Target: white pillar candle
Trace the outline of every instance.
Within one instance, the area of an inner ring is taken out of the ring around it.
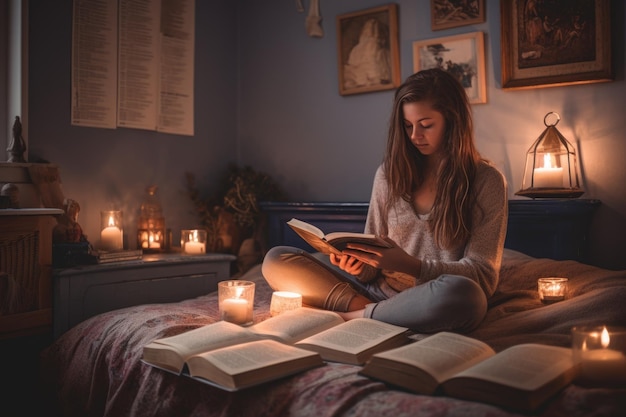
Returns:
[[[201,254],[205,253],[205,246],[203,243],[192,241],[188,241],[190,242],[186,242],[184,248],[184,252],[188,254]]]
[[[533,176],[533,187],[538,188],[563,188],[563,169],[560,167],[553,167],[552,165],[550,152],[544,155],[544,163],[543,167],[535,168]]]
[[[117,250],[122,249],[123,245],[123,240],[122,231],[117,227],[113,226],[109,226],[101,231],[101,245],[104,249],[109,250]]]

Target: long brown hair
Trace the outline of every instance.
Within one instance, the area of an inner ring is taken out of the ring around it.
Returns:
[[[449,73],[441,69],[427,69],[411,75],[396,91],[389,126],[388,141],[383,163],[384,171],[388,184],[387,210],[399,198],[412,203],[413,192],[425,181],[425,156],[421,154],[411,142],[404,127],[403,104],[408,103],[425,101],[431,104],[432,108],[442,114],[445,121],[444,144],[444,157],[437,173],[437,192],[430,216],[430,225],[437,243],[440,247],[449,248],[466,241],[469,235],[471,227],[472,195],[471,188],[478,164],[481,158],[474,143],[471,109],[465,90],[457,79]]]

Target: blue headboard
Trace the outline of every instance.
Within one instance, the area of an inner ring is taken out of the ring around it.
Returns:
[[[588,250],[588,232],[594,211],[601,203],[597,200],[573,199],[548,199],[544,200],[509,200],[509,215],[505,247],[525,253],[538,258],[567,259],[586,261]],[[294,217],[315,225],[325,232],[342,231],[363,232],[368,208],[368,202],[261,202],[261,209],[267,215],[268,227],[268,241],[269,247],[280,245],[294,246],[311,251],[311,247],[292,231],[286,222]]]

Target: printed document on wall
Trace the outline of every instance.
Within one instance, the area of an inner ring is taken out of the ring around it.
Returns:
[[[118,57],[117,114],[117,125],[120,127],[155,130],[157,125],[157,104],[158,100],[160,52],[159,48],[160,36],[161,0],[119,0]]]
[[[194,135],[194,78],[195,0],[162,0],[161,64],[159,106],[157,130],[163,132],[187,135]]]
[[[105,128],[116,128],[117,47],[117,0],[74,0],[73,7],[72,55],[71,62],[71,125]]]

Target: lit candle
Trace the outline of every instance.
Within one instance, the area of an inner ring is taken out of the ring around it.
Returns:
[[[533,187],[538,188],[563,188],[563,168],[554,166],[553,168],[550,153],[546,153],[544,156],[544,162],[543,167],[535,168],[533,176]]]
[[[197,230],[192,233],[190,233],[188,237],[188,241],[184,243],[184,252],[188,254],[200,254],[205,253],[205,244],[200,242],[198,236]]]
[[[609,348],[611,338],[605,325],[600,335],[601,348],[595,349],[588,349],[586,343],[583,343],[581,351],[581,369],[580,376],[582,380],[590,383],[611,385],[622,384],[626,383],[626,357],[623,352]],[[597,333],[589,335],[593,337],[598,337]]]
[[[272,295],[270,307],[270,312],[271,316],[275,316],[289,310],[293,310],[302,306],[302,297],[299,293],[283,291],[275,291]]]
[[[123,245],[123,235],[121,230],[116,226],[114,221],[113,216],[109,216],[108,226],[101,231],[101,246],[105,249],[109,250],[113,250],[122,249]]]
[[[539,296],[542,302],[546,303],[550,303],[564,300],[567,290],[567,286],[568,278],[555,278],[552,277],[548,278],[538,278],[538,290]]]
[[[229,281],[223,281],[218,283],[218,296],[219,308],[221,319],[230,322],[241,325],[248,325],[253,323],[253,308],[255,283],[250,281],[234,280]]]
[[[148,247],[152,249],[159,249],[161,246],[160,241],[159,243],[156,239],[155,241],[155,237],[152,232],[150,232],[149,241]]]
[[[248,302],[246,299],[238,298],[232,298],[230,299],[223,300],[222,307],[222,318],[223,320],[238,324],[244,324],[250,321],[251,319],[248,314],[249,307],[248,306]]]

